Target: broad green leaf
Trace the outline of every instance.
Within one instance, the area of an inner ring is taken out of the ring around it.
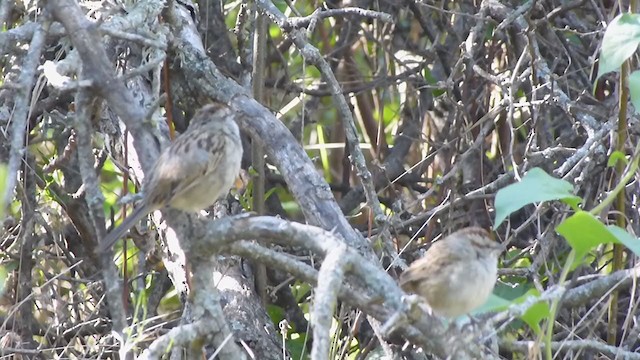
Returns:
[[[286,347],[289,353],[291,359],[305,359],[309,358],[308,352],[310,347],[306,345],[307,337],[305,332],[301,332],[299,333],[291,334],[288,338],[286,342]]]
[[[554,178],[549,175],[541,169],[537,168],[533,168],[525,175],[519,183],[512,184],[498,191],[495,201],[495,226],[496,228],[512,213],[520,209],[526,205],[538,202],[554,200],[561,200],[576,209],[582,198],[572,195],[573,186],[566,181]]]
[[[636,14],[624,13],[619,15],[608,25],[603,38],[600,54],[598,75],[597,79],[602,75],[608,72],[613,71],[619,68],[625,60],[629,58],[636,50],[640,41],[640,15]]]
[[[614,225],[610,225],[606,227],[615,238],[638,256],[640,256],[640,239],[633,236],[629,233],[623,229]]]
[[[497,294],[508,301],[508,304],[520,304],[532,297],[539,297],[540,293],[535,289],[531,283],[522,283],[515,286],[509,286],[497,284],[495,292]],[[540,322],[549,316],[549,305],[545,302],[538,302],[528,309],[521,318],[525,322],[538,334],[540,331]]]
[[[491,311],[498,311],[506,309],[511,303],[509,300],[503,298],[496,295],[492,293],[487,300],[484,305],[472,311],[472,314],[476,314],[483,313]]]
[[[536,334],[539,334],[541,330],[540,326],[540,322],[548,317],[550,312],[550,308],[548,302],[538,302],[529,308],[521,318],[532,328]],[[523,302],[531,296],[539,296],[539,293],[537,289],[532,289],[519,299],[513,302],[519,303]]]
[[[508,281],[503,283],[504,282],[497,282],[493,293],[499,297],[511,302],[522,297],[524,295],[532,288],[533,288],[533,284],[524,278],[517,276],[508,276]]]
[[[600,245],[615,242],[615,237],[606,229],[605,225],[588,212],[580,211],[564,220],[556,229],[558,233],[562,235],[576,252],[576,260],[579,261],[592,249]]]
[[[567,241],[576,252],[576,260],[580,261],[583,257],[587,253],[597,246],[604,244],[616,243],[623,244],[637,255],[640,255],[640,239],[635,238],[623,229],[614,225],[606,226],[591,214],[583,211],[580,211],[564,220],[556,229]]]

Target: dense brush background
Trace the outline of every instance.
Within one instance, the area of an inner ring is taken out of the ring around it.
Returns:
[[[592,209],[619,183],[625,167],[608,163],[612,153],[630,156],[640,139],[636,117],[619,88],[620,73],[607,73],[595,82],[601,41],[608,22],[630,6],[611,1],[470,1],[392,0],[204,1],[25,1],[1,0],[0,13],[0,187],[6,210],[0,209],[0,358],[118,358],[112,331],[113,300],[105,301],[104,274],[111,270],[126,280],[120,296],[136,355],[180,322],[185,295],[161,260],[167,257],[155,244],[162,227],[149,222],[116,246],[114,255],[94,254],[98,234],[121,220],[126,208],[117,199],[140,188],[140,170],[154,157],[134,150],[158,148],[186,126],[195,109],[213,99],[233,104],[241,90],[251,94],[256,9],[268,22],[260,109],[276,116],[240,122],[246,139],[242,174],[224,205],[211,214],[251,211],[326,228],[347,239],[346,232],[357,231],[349,245],[395,280],[403,266],[396,256],[409,263],[421,256],[431,241],[467,225],[494,227],[496,193],[536,167],[571,184],[584,209]],[[506,300],[499,308],[540,293],[550,296],[525,316],[482,314],[484,319],[494,318],[491,330],[449,329],[442,341],[435,335],[418,345],[420,326],[380,336],[378,327],[394,314],[359,276],[347,277],[344,285],[371,300],[371,308],[362,308],[345,292],[339,294],[331,328],[330,359],[369,359],[385,352],[406,359],[445,358],[447,346],[465,337],[481,345],[465,354],[467,358],[534,359],[548,357],[550,345],[554,359],[637,359],[640,343],[635,279],[637,256],[621,246],[599,245],[562,276],[571,248],[555,230],[572,209],[559,201],[523,207],[493,231],[497,240],[510,244],[502,259],[496,294]],[[267,261],[268,296],[262,301],[254,288],[255,261],[241,260],[238,249],[221,248],[217,268],[243,285],[234,293],[221,284],[222,306],[236,341],[255,359],[308,358],[313,342],[309,315],[315,298],[314,285],[294,270]],[[596,215],[601,222],[620,226],[632,234],[638,233],[638,180],[633,176],[616,201]],[[301,246],[275,246],[269,251],[292,255],[289,260],[319,268],[324,258]],[[340,208],[315,207],[316,201],[333,201],[300,190],[304,185],[330,190]],[[202,39],[201,57],[192,57],[184,45],[187,23],[194,21],[192,36]],[[272,138],[256,126],[278,119],[291,131],[288,137]],[[250,138],[260,138],[266,158],[263,177],[257,172]],[[295,171],[303,174],[305,161],[316,169],[314,184],[296,184]],[[126,116],[144,113],[144,132],[127,132]],[[274,149],[298,142],[308,156],[304,159]],[[551,317],[548,305],[561,296],[553,292],[560,280],[565,298]],[[319,59],[299,50],[304,43],[318,50]],[[86,159],[98,182],[86,184]],[[264,184],[264,210],[253,202]],[[103,51],[102,61],[89,61],[91,49]],[[99,36],[82,44],[85,29]],[[351,229],[338,225],[343,213]],[[634,56],[625,70],[637,68]]]

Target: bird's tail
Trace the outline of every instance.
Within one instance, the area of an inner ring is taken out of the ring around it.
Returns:
[[[131,214],[127,216],[119,226],[109,232],[98,246],[98,253],[102,253],[107,249],[112,247],[116,242],[118,240],[123,237],[128,230],[132,227],[142,218],[150,212],[148,208],[144,204],[140,204]]]

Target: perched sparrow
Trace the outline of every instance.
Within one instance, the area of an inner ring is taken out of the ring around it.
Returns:
[[[477,227],[469,227],[453,233],[432,245],[421,259],[414,262],[400,277],[400,285],[405,291],[414,293],[424,298],[433,311],[439,315],[452,318],[465,314],[478,307],[483,305],[493,290],[497,275],[497,257],[503,251],[503,246],[491,239],[487,231]]]
[[[234,114],[226,105],[215,103],[206,106],[197,111],[186,131],[175,139],[173,143],[161,153],[153,167],[146,177],[142,188],[143,198],[131,214],[125,218],[121,225],[106,235],[99,248],[100,251],[109,248],[142,218],[151,212],[165,207],[169,207],[188,212],[196,212],[210,206],[223,194],[229,190],[240,170],[242,147],[238,127],[234,119]]]

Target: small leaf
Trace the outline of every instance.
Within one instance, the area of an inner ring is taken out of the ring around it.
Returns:
[[[598,75],[597,79],[605,73],[618,69],[622,64],[626,60],[635,52],[640,42],[640,15],[636,14],[624,13],[617,16],[608,26],[603,37],[600,55]]]
[[[286,313],[282,307],[270,304],[266,304],[266,311],[269,316],[273,322],[277,324],[278,323],[283,319],[286,317]]]
[[[552,200],[561,200],[576,208],[582,199],[572,194],[573,187],[569,182],[554,178],[549,175],[541,169],[537,168],[533,168],[525,175],[519,183],[512,184],[498,191],[495,201],[495,207],[496,211],[495,220],[495,227],[497,227],[512,213],[529,204]]]
[[[623,152],[616,150],[610,155],[607,163],[607,167],[614,167],[618,161],[622,161],[625,165],[628,164],[628,161],[625,154]]]

